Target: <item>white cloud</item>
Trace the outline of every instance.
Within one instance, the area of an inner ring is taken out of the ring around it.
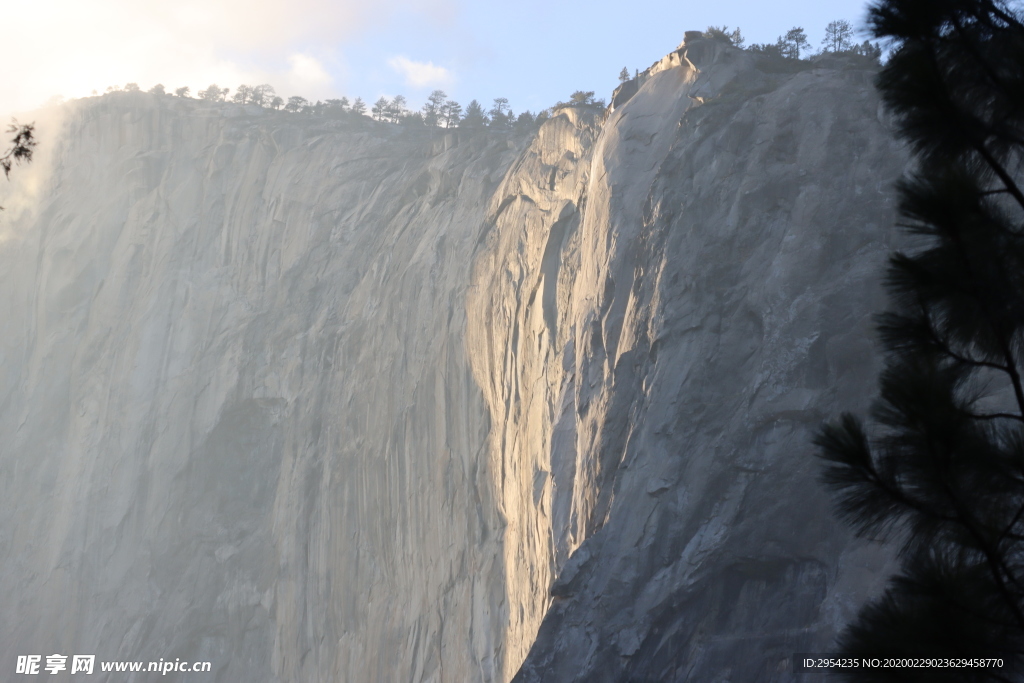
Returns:
[[[287,59],[291,67],[289,74],[293,80],[299,84],[320,85],[331,83],[332,78],[320,61],[313,57],[303,54],[294,54]]]
[[[66,97],[88,96],[93,90],[103,93],[107,86],[136,82],[145,90],[159,81],[170,89],[188,84],[195,91],[213,82],[233,88],[240,83],[270,83],[282,90],[308,89],[299,93],[312,98],[330,96],[344,70],[342,57],[345,43],[387,23],[397,16],[413,14],[432,17],[449,17],[456,0],[378,0],[373,4],[358,0],[48,0],[16,0],[4,8],[5,24],[25,28],[5,33],[5,53],[10,57],[8,66],[0,71],[0,112],[35,108],[57,93]]]
[[[453,74],[446,68],[435,65],[431,62],[417,62],[402,56],[397,56],[388,60],[388,65],[405,78],[406,84],[416,88],[450,86],[454,79]]]

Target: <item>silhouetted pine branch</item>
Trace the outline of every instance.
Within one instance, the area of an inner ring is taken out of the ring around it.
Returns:
[[[1021,378],[1021,355],[1024,350],[1024,193],[1018,181],[1024,153],[1024,33],[1017,4],[992,0],[885,0],[872,6],[869,19],[876,37],[893,41],[894,51],[876,84],[919,163],[917,173],[898,184],[903,228],[916,236],[917,249],[892,256],[885,283],[892,307],[877,320],[886,362],[868,430],[849,413],[822,429],[815,440],[824,463],[823,482],[836,493],[839,514],[861,535],[898,541],[902,567],[881,598],[865,606],[839,639],[841,650],[850,656],[949,657],[1002,656],[1008,666],[998,670],[885,669],[843,672],[848,681],[946,681],[1019,680],[1024,662],[1024,389]]]

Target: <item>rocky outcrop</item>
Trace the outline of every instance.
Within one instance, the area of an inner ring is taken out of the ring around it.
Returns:
[[[127,93],[79,102],[63,128],[39,131],[55,154],[35,207],[3,226],[4,345],[0,451],[2,579],[7,588],[0,628],[3,661],[24,653],[92,653],[105,660],[210,660],[216,681],[500,680],[504,675],[505,601],[501,534],[485,445],[490,423],[464,347],[465,294],[489,198],[518,153],[503,139],[419,134],[383,126],[335,122]]]
[[[550,607],[516,681],[793,681],[792,654],[829,650],[837,630],[885,575],[886,554],[857,542],[829,514],[828,498],[817,483],[810,438],[817,425],[843,408],[863,408],[873,392],[878,363],[873,351],[871,313],[884,305],[878,278],[889,250],[894,212],[890,182],[902,172],[904,156],[884,126],[868,72],[857,65],[784,73],[792,64],[767,62],[718,42],[695,40],[653,67],[635,95],[615,109],[596,134],[593,119],[568,110],[552,122],[506,179],[494,201],[503,209],[478,266],[470,301],[469,336],[492,415],[492,448],[502,455],[501,500],[516,509],[516,542],[506,546],[506,566],[530,565],[529,550],[550,547],[551,564],[530,575],[553,576]]]
[[[886,129],[869,71],[852,62],[796,69],[696,37],[653,68],[612,111],[564,107],[527,141],[484,133],[430,133],[354,120],[331,121],[128,92],[71,104],[62,126],[39,130],[52,153],[3,189],[0,235],[3,341],[0,347],[0,579],[7,595],[0,626],[2,660],[28,653],[95,653],[100,660],[211,660],[214,681],[794,680],[789,658],[796,651],[827,650],[837,628],[884,579],[885,553],[849,538],[816,481],[808,436],[826,416],[867,405],[877,368],[869,316],[883,305],[878,276],[891,242],[894,206],[890,187],[905,159]]]

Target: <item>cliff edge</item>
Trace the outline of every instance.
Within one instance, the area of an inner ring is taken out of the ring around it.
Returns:
[[[903,171],[906,156],[889,132],[872,85],[874,67],[857,59],[821,65],[763,58],[712,40],[694,39],[644,73],[600,125],[578,111],[562,110],[509,173],[493,201],[499,214],[470,291],[469,341],[475,368],[492,413],[492,444],[505,476],[496,485],[517,541],[506,545],[506,567],[538,564],[536,591],[552,576],[546,614],[515,681],[793,681],[792,654],[830,651],[836,633],[862,601],[880,587],[888,557],[881,548],[858,542],[831,516],[829,499],[817,481],[811,436],[820,424],[843,409],[864,409],[873,393],[878,369],[871,315],[885,304],[879,281],[893,235],[892,181]]]
[[[878,368],[870,316],[885,304],[879,280],[893,237],[893,184],[907,157],[889,133],[865,63],[775,63],[715,41],[693,39],[653,67],[610,109],[560,108],[529,140],[488,133],[413,131],[366,121],[338,121],[123,92],[66,105],[63,124],[39,128],[50,154],[1,191],[0,302],[0,581],[6,597],[0,620],[0,660],[30,653],[95,653],[98,660],[209,660],[214,681],[791,681],[793,652],[828,650],[838,628],[883,581],[888,555],[853,538],[830,514],[808,440],[823,418],[868,404]]]

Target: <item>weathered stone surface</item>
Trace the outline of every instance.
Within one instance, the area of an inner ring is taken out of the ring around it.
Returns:
[[[637,77],[624,82],[613,91],[611,102],[611,108],[615,109],[619,107],[631,98],[638,90]]]
[[[878,589],[887,557],[878,548],[856,543],[830,515],[827,497],[816,482],[810,437],[817,425],[843,408],[863,409],[873,391],[878,366],[871,339],[871,313],[885,304],[878,278],[889,250],[894,216],[891,182],[904,168],[904,156],[880,121],[870,73],[852,68],[774,74],[775,65],[715,41],[696,41],[653,66],[638,93],[613,112],[597,134],[591,119],[569,111],[548,125],[561,131],[556,144],[546,129],[497,192],[503,207],[470,293],[470,341],[474,359],[492,359],[480,380],[498,431],[491,434],[508,478],[501,483],[506,510],[517,500],[518,548],[552,547],[554,599],[516,681],[794,681],[790,657],[800,651],[829,651],[835,632],[864,597]],[[506,552],[506,564],[527,562]],[[550,170],[550,185],[535,183]]]
[[[6,588],[0,625],[0,661],[27,653],[96,653],[100,659],[211,659],[217,681],[789,681],[792,652],[827,650],[837,628],[883,580],[887,555],[852,538],[830,515],[810,457],[809,434],[827,416],[867,405],[878,369],[869,316],[885,302],[877,279],[893,236],[892,183],[906,159],[886,129],[868,72],[843,63],[793,72],[718,42],[694,39],[647,71],[637,92],[611,110],[563,108],[531,140],[407,130],[124,93],[69,105],[64,126],[41,129],[49,154],[1,189],[0,301],[0,582]]]
[[[13,662],[17,653],[95,653],[102,659],[212,660],[217,681],[502,680],[506,606],[499,520],[485,450],[489,421],[464,348],[465,294],[488,199],[517,153],[501,138],[407,134],[394,128],[271,114],[138,94],[79,102],[63,128],[39,131],[54,159],[16,175],[47,174],[35,207],[5,221],[0,270],[5,294],[0,455],[2,579],[6,589],[0,625],[0,661]]]

